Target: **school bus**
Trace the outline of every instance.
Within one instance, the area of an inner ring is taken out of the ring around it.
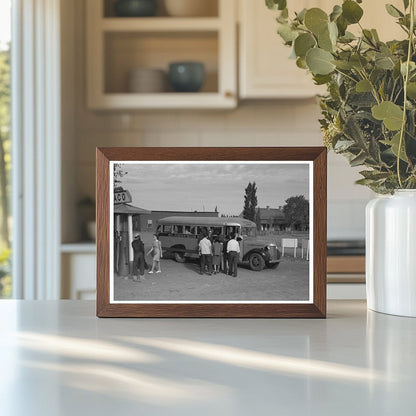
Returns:
[[[251,269],[255,271],[262,271],[265,267],[272,268],[277,267],[280,261],[281,254],[275,243],[262,241],[257,238],[256,231],[256,224],[246,219],[238,217],[205,217],[171,216],[159,220],[156,232],[161,243],[164,257],[173,258],[178,262],[183,263],[188,258],[199,258],[199,242],[205,233],[212,239],[218,237],[221,241],[234,234],[238,235],[238,239],[240,246],[240,263],[248,264]]]

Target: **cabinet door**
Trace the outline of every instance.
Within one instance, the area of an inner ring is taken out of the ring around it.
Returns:
[[[268,10],[264,1],[239,0],[240,24],[240,47],[239,51],[240,77],[239,85],[241,98],[302,98],[314,96],[323,90],[314,85],[310,74],[296,66],[295,61],[289,58],[292,49],[284,45],[277,32],[277,24],[275,19],[277,12]],[[295,5],[297,11],[307,7],[322,7],[329,10],[331,7],[325,7],[321,4],[329,1],[309,0],[298,0]]]
[[[325,92],[324,87],[318,87],[314,85],[310,75],[297,67],[294,60],[289,58],[292,50],[284,45],[282,40],[277,34],[277,24],[275,19],[277,12],[268,10],[263,0],[239,0],[240,29],[239,72],[239,86],[241,98],[300,98],[309,97]],[[403,33],[395,21],[386,11],[384,3],[377,0],[366,0],[360,5],[364,10],[364,15],[361,22],[364,27],[377,29],[381,39],[385,41],[395,38],[403,38]],[[342,4],[341,0],[299,0],[289,4],[290,12],[299,11],[304,8],[319,7],[329,13],[332,9],[334,4]],[[404,8],[402,0],[393,0],[388,2],[395,5],[400,9]],[[358,25],[352,25],[348,29],[357,34],[361,31]]]

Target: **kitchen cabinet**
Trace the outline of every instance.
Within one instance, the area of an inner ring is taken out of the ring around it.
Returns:
[[[88,0],[86,4],[87,10],[86,28],[87,32],[87,101],[89,109],[113,109],[208,108],[215,109],[236,107],[237,101],[236,34],[236,6],[234,1],[226,0],[210,0],[218,2],[218,16],[196,17],[171,17],[163,14],[153,17],[115,17],[107,2],[102,0]],[[178,61],[198,61],[204,64],[206,73],[205,82],[200,92],[190,93],[177,93],[167,87],[166,92],[152,93],[129,93],[127,79],[130,71],[142,68],[157,69],[167,71],[169,63]]]
[[[96,284],[96,266],[95,243],[78,243],[76,244],[63,244],[61,247],[61,264],[62,268],[61,285],[61,299],[84,300],[95,300]]]
[[[284,45],[277,33],[277,24],[275,20],[276,12],[267,9],[263,1],[239,0],[239,94],[242,99],[283,99],[312,97],[322,92],[322,88],[315,86],[310,75],[304,70],[297,67],[294,60],[289,58],[292,50]],[[300,10],[305,7],[324,7],[324,1],[312,0],[301,0],[296,2],[296,10]]]
[[[296,66],[295,61],[289,58],[292,49],[284,45],[277,32],[277,25],[275,18],[278,13],[267,9],[263,1],[239,0],[239,94],[241,99],[275,99],[308,98],[325,92],[325,88],[314,85],[310,74]],[[381,40],[385,41],[394,38],[403,38],[403,33],[392,17],[388,15],[383,4],[376,0],[367,0],[360,5],[364,10],[364,15],[361,23],[364,27],[377,29]],[[334,4],[341,4],[341,1],[336,2],[329,0],[300,0],[289,5],[289,11],[299,11],[304,8],[319,7],[327,12],[331,11]],[[402,10],[402,0],[394,0],[390,2]],[[360,30],[357,24],[347,29],[356,33]]]

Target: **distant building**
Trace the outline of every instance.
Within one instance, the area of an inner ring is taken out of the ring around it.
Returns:
[[[271,208],[268,206],[265,208],[257,208],[256,217],[256,221],[260,230],[265,231],[277,231],[284,230],[288,227],[288,223],[284,214],[282,207],[276,208]]]
[[[219,216],[217,211],[156,211],[152,211],[149,213],[141,214],[133,217],[133,226],[134,230],[139,231],[155,231],[157,226],[157,222],[159,219],[171,216],[184,216],[207,217],[217,217]]]

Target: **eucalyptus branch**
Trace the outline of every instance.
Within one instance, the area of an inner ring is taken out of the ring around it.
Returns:
[[[404,138],[407,116],[406,118],[407,102],[407,85],[409,78],[409,74],[410,64],[412,55],[414,32],[414,0],[410,0],[409,4],[410,8],[410,23],[408,44],[408,48],[404,79],[403,94],[404,92],[402,124],[400,132],[400,136],[397,155],[397,173],[399,185],[402,189],[403,186],[400,169],[400,159]]]
[[[335,68],[335,71],[349,79],[355,83],[359,82],[354,78],[343,72],[337,68]]]
[[[362,66],[362,71],[360,71],[360,74],[364,80],[365,79],[370,85],[372,94],[378,105],[380,102],[381,101],[377,91],[374,85],[369,78],[364,68]]]

